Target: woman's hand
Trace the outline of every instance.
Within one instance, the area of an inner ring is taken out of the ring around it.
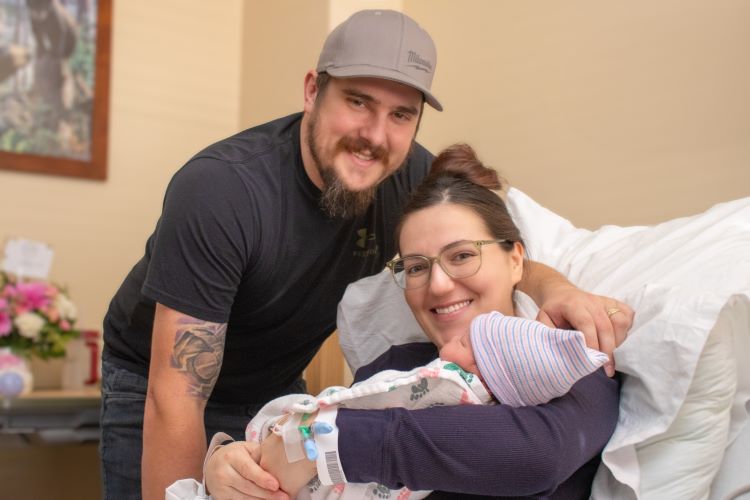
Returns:
[[[261,446],[256,443],[241,441],[237,441],[216,449],[207,462],[204,470],[206,487],[214,500],[239,500],[261,498],[269,498],[281,500],[288,500],[289,496],[279,489],[280,485],[278,480],[259,465],[261,461]],[[283,454],[283,442],[281,445]]]
[[[288,463],[282,438],[275,434],[270,434],[264,440],[261,446],[261,454],[260,466],[265,470],[272,474],[278,479],[282,490],[294,498],[301,489],[307,485],[307,483],[317,475],[316,463],[305,458],[292,463]]]

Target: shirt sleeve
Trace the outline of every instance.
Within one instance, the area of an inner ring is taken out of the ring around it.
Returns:
[[[347,480],[351,482],[376,482],[395,489],[405,486],[412,490],[440,490],[482,495],[517,496],[550,494],[577,470],[600,453],[614,430],[617,421],[619,384],[599,370],[576,383],[568,394],[545,405],[514,408],[503,405],[480,406],[468,405],[437,407],[412,411],[396,408],[381,410],[360,410],[340,409],[337,418],[340,460]]]
[[[200,158],[192,160],[174,176],[166,192],[162,213],[151,243],[151,257],[142,292],[148,297],[171,308],[203,320],[222,323],[227,322],[235,295],[249,258],[251,240],[248,229],[253,212],[249,207],[249,196],[230,166],[221,161],[207,158]]]

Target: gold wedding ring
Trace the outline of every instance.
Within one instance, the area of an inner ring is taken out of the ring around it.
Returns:
[[[606,312],[607,316],[610,317],[615,314],[622,311],[620,309],[616,307],[613,307],[606,310]]]

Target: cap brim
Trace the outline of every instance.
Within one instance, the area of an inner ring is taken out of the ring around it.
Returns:
[[[443,107],[433,94],[417,81],[401,72],[385,68],[367,65],[351,65],[349,66],[333,68],[322,68],[317,71],[324,71],[333,76],[339,78],[368,77],[386,79],[407,85],[420,91],[424,96],[427,103],[437,111],[443,111]]]

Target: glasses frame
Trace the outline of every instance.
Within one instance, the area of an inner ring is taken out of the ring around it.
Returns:
[[[470,277],[477,274],[482,264],[482,246],[496,243],[500,244],[505,243],[512,243],[512,241],[507,239],[495,239],[493,240],[460,240],[450,244],[443,248],[437,256],[431,257],[423,255],[412,255],[405,257],[395,257],[386,263],[386,267],[390,270],[392,278],[399,288],[406,290],[411,290],[421,288],[429,284],[432,276],[433,265],[437,263],[444,272],[453,279],[462,279]],[[479,250],[479,264],[476,270],[470,274],[459,277],[455,276],[443,266],[441,259],[444,252],[464,243],[471,243]],[[413,287],[403,286],[399,283],[395,269],[397,263],[415,257],[425,259],[428,263],[428,269],[427,280],[422,284]]]

